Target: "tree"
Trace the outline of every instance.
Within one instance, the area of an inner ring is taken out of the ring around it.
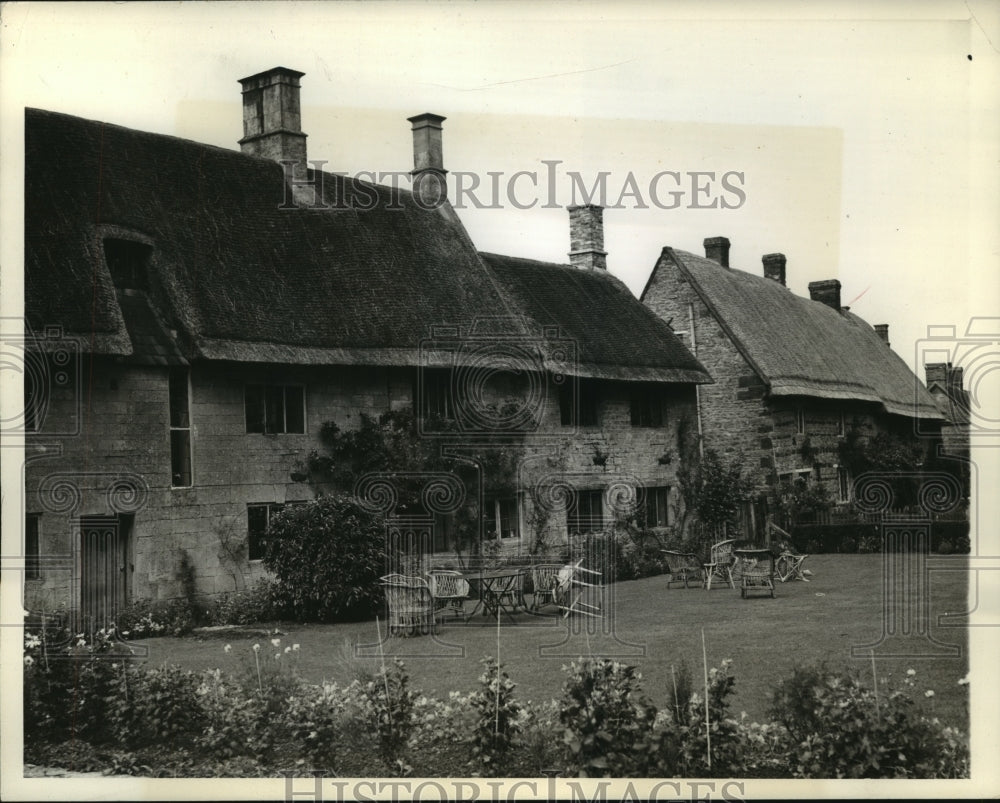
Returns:
[[[702,456],[690,456],[683,462],[678,472],[678,480],[687,510],[695,515],[699,521],[710,529],[736,523],[741,505],[749,497],[753,482],[744,476],[738,460],[724,461],[714,450],[706,450]]]

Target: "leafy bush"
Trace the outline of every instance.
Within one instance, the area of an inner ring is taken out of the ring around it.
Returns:
[[[772,715],[786,729],[788,740],[785,750],[792,760],[791,771],[794,778],[960,778],[968,775],[968,748],[957,732],[919,714],[907,689],[887,690],[880,694],[865,686],[851,673],[835,673],[821,665],[796,668],[790,678],[779,683],[773,698]],[[909,669],[907,686],[912,688],[915,671]]]
[[[520,707],[513,697],[515,685],[491,656],[482,661],[485,668],[479,680],[482,689],[473,693],[470,698],[470,704],[475,709],[477,716],[472,736],[472,751],[474,759],[488,773],[497,774],[511,748],[520,729],[518,718]]]
[[[279,598],[285,602],[296,619],[302,621],[337,621],[369,615],[382,599],[378,580],[385,567],[385,530],[381,518],[362,506],[352,496],[332,494],[305,504],[287,507],[272,520],[268,532],[265,566],[277,577]]]
[[[114,697],[108,701],[112,722],[112,730],[118,744],[132,748],[158,744],[164,741],[193,745],[197,736],[203,731],[205,722],[204,714],[196,693],[199,684],[197,675],[174,666],[166,665],[148,670],[129,669],[125,663],[111,665],[119,669]]]
[[[560,718],[564,741],[569,750],[570,764],[569,771],[582,777],[611,777],[641,774],[644,768],[642,744],[654,720],[656,711],[641,694],[639,684],[641,677],[636,668],[611,660],[583,659],[570,665],[570,675],[564,684]]]
[[[68,631],[44,630],[38,633],[25,632],[23,699],[24,705],[24,733],[26,743],[75,739],[101,743],[109,741],[113,735],[114,702],[119,694],[119,671],[131,658],[131,653],[117,638],[115,632],[101,629],[90,640],[82,633],[73,635]]]
[[[137,639],[163,635],[179,636],[189,633],[196,624],[196,613],[187,597],[168,600],[157,600],[140,599],[132,601],[118,612],[116,619],[117,630],[125,639]]]
[[[711,668],[708,673],[708,719],[706,723],[706,700],[694,691],[690,675],[684,665],[677,675],[677,693],[671,693],[673,701],[670,717],[656,734],[649,747],[656,775],[695,777],[715,777],[742,774],[745,761],[745,738],[740,723],[729,716],[729,700],[735,685],[735,679],[730,672],[731,661],[725,660],[719,668]],[[688,695],[686,701],[682,697],[683,693]]]
[[[214,625],[247,625],[277,621],[283,618],[286,614],[278,584],[269,578],[263,578],[250,588],[218,595],[214,600],[209,613],[210,622]]]
[[[408,677],[402,660],[394,657],[392,667],[386,666],[380,668],[377,677],[367,683],[364,688],[369,721],[377,736],[380,755],[389,764],[401,764],[401,757],[413,728],[413,712],[415,696],[408,688]]]

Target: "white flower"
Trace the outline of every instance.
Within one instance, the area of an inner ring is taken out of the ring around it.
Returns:
[[[935,692],[929,689],[925,691],[924,696],[928,698],[930,698],[934,696]]]
[[[272,646],[277,647],[280,645],[280,638],[275,638],[271,640],[271,642]]]
[[[226,644],[224,647],[224,652],[228,654],[229,653],[231,652],[232,648],[230,644]]]
[[[24,656],[24,665],[26,666],[30,666],[34,663],[34,659],[30,656]]]
[[[291,652],[292,648],[290,646],[286,646],[284,650],[285,655],[286,654],[290,652]]]
[[[916,675],[916,671],[911,668],[907,670],[907,675],[910,676],[914,676]]]
[[[292,646],[292,650],[294,651],[298,651],[300,649],[300,645],[298,643],[294,643]]]
[[[275,653],[275,660],[276,660],[280,659],[281,655],[280,651],[279,653]]]
[[[958,684],[961,685],[968,685],[969,683],[969,678],[968,674],[962,678],[958,680]]]
[[[257,654],[260,650],[260,644],[256,642],[253,646],[253,651]]]

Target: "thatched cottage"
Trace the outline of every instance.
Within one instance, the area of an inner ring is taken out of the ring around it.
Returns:
[[[931,455],[936,454],[942,416],[932,396],[889,345],[887,325],[871,326],[841,304],[841,283],[835,279],[809,283],[810,299],[797,296],[786,287],[786,257],[780,253],[763,256],[763,277],[729,266],[729,241],[723,236],[704,240],[705,256],[664,247],[640,299],[670,325],[713,376],[715,384],[698,388],[698,418],[704,446],[729,459],[737,459],[752,472],[758,496],[747,512],[747,528],[759,532],[773,509],[780,484],[821,484],[833,502],[845,508],[850,504],[854,478],[843,457],[845,443],[887,432]]]
[[[712,380],[672,330],[605,268],[600,208],[572,208],[570,265],[557,265],[478,252],[445,195],[441,116],[425,114],[410,119],[414,144],[414,192],[310,169],[300,122],[300,72],[278,68],[244,79],[241,152],[41,110],[26,110],[25,285],[29,368],[25,382],[27,595],[29,607],[65,605],[101,623],[129,598],[169,599],[181,594],[178,561],[191,564],[198,592],[219,592],[261,575],[260,544],[270,516],[283,505],[312,498],[316,490],[297,469],[327,423],[356,428],[362,416],[409,408],[458,420],[463,437],[495,437],[504,426],[514,426],[525,449],[516,489],[497,495],[487,475],[481,481],[482,536],[522,550],[539,534],[530,532],[531,491],[556,464],[563,506],[546,525],[559,533],[598,528],[611,519],[610,494],[638,488],[651,524],[667,524],[676,496],[678,422],[694,411],[696,386]],[[520,388],[520,414],[498,419],[463,389],[469,371],[487,395]],[[448,549],[447,526],[434,517],[429,548]]]

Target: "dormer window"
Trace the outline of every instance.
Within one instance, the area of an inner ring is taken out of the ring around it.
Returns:
[[[103,242],[105,260],[116,289],[146,290],[148,286],[148,265],[152,250],[151,246],[135,241],[112,238],[106,238]]]

